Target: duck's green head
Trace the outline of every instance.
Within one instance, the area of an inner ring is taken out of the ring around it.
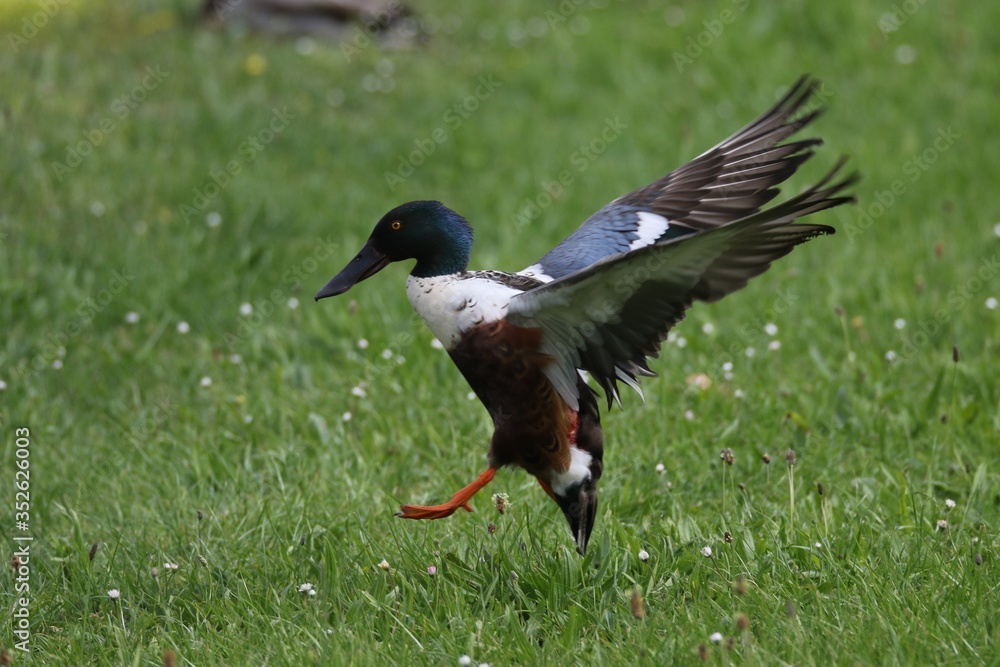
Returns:
[[[417,262],[412,274],[419,277],[429,277],[460,272],[466,270],[471,250],[473,235],[472,228],[464,218],[437,201],[413,201],[394,208],[379,221],[365,245],[351,262],[316,294],[316,300],[344,293],[357,283],[370,277],[392,262],[414,258]]]

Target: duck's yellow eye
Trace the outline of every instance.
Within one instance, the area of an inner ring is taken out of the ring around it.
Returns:
[[[392,230],[399,230],[402,226],[401,222],[397,220],[398,221],[393,221],[390,226]]]

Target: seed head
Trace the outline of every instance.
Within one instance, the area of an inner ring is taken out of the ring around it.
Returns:
[[[823,496],[825,493],[825,489],[822,483],[823,482],[817,482],[817,489],[818,495]]]
[[[746,632],[750,627],[750,621],[748,617],[744,614],[739,614],[736,619],[736,625],[738,629],[742,632]]]
[[[728,448],[723,448],[720,453],[720,459],[724,461],[727,465],[733,465],[735,458],[732,449]]]
[[[769,453],[764,453],[761,458],[763,462],[765,465],[769,465],[771,461],[771,457]]]
[[[795,465],[796,461],[796,455],[793,449],[788,449],[786,452],[785,458],[787,466],[791,467]]]
[[[977,566],[981,566],[983,562],[983,557],[981,553],[976,553],[974,557],[974,562]]]
[[[632,593],[630,602],[631,612],[634,618],[638,619],[642,619],[645,617],[645,613],[643,599],[641,592],[637,587]]]
[[[492,501],[496,507],[497,510],[501,515],[506,513],[511,504],[508,495],[505,493],[495,493],[492,497]]]
[[[733,541],[733,537],[731,532],[727,530],[728,531],[725,531],[723,536],[725,542],[731,544]]]
[[[489,534],[491,535],[495,533],[497,528],[494,522],[489,522],[487,528]]]
[[[88,560],[93,561],[98,551],[99,547],[99,542],[95,542],[91,547],[88,554]]]

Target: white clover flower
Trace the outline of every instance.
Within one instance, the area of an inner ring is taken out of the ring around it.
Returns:
[[[893,350],[888,350],[884,356],[885,360],[891,362],[897,360],[897,353]]]
[[[733,369],[733,363],[729,361],[726,361],[722,366],[722,370],[725,372],[731,372]]]
[[[52,363],[52,368],[56,370],[58,370],[62,369],[63,365],[63,361],[60,359],[55,359]]]
[[[696,417],[694,412],[693,411],[689,409],[689,410],[685,411],[684,416],[686,420],[690,421],[694,421]]]
[[[437,338],[433,338],[431,342],[431,348],[438,350],[443,350],[444,346],[442,342]]]
[[[1000,223],[997,223],[994,227],[993,229],[995,236],[1000,237]]]
[[[904,329],[906,325],[906,320],[902,318],[898,318],[894,320],[893,325],[895,329],[900,330]]]
[[[352,418],[352,413],[349,411],[347,411],[342,414],[342,421],[347,422],[351,420]]]
[[[466,655],[461,655],[458,660],[458,664],[462,667],[469,667],[472,663],[470,656]]]
[[[368,340],[364,338],[360,338],[357,342],[356,344],[358,348],[364,350],[368,348],[369,346],[369,342]]]
[[[301,584],[298,588],[298,592],[306,593],[313,592],[313,584],[308,582]]]
[[[137,324],[140,320],[140,314],[134,311],[129,311],[125,316],[125,322],[131,324]]]
[[[366,390],[360,385],[356,385],[351,390],[351,394],[356,397],[363,398],[366,396]]]
[[[701,373],[694,373],[686,379],[687,384],[701,391],[709,389],[712,383],[708,375]]]
[[[778,332],[778,328],[775,324],[771,323],[767,323],[764,328],[766,334],[771,337],[775,336]]]
[[[747,347],[745,351],[745,355],[746,357],[751,358],[755,356],[756,352],[755,348],[751,347]]]
[[[393,357],[393,353],[391,349],[384,349],[381,353],[381,357],[386,360],[388,360],[392,358]]]
[[[5,391],[8,387],[7,383],[4,380],[0,379],[0,391]]]
[[[939,519],[937,522],[937,529],[943,531],[948,529],[948,524],[947,520],[943,519]]]
[[[646,550],[642,549],[638,552],[638,556],[639,560],[645,562],[649,560],[650,555]]]
[[[665,472],[665,465],[662,463],[657,463],[655,467],[655,469],[657,473],[662,474]]]
[[[896,48],[895,53],[896,60],[901,64],[906,65],[912,64],[916,60],[917,54],[917,50],[912,46],[908,44],[902,44]]]
[[[773,340],[768,343],[768,350],[773,351],[779,350],[781,346],[781,342],[778,340]]]
[[[208,376],[203,376],[200,380],[200,387],[206,388],[212,385],[212,379]]]
[[[743,390],[741,389],[736,389],[734,392],[734,397],[738,399],[742,399],[745,395]]]
[[[985,304],[986,308],[990,310],[995,310],[998,305],[998,300],[994,297],[990,297],[986,299]]]
[[[242,362],[242,356],[237,353],[233,353],[229,358],[230,363],[237,365]]]
[[[299,301],[296,297],[292,296],[287,300],[287,304],[288,308],[293,309],[297,309],[299,306]]]
[[[213,211],[206,214],[206,225],[211,228],[217,227],[221,224],[222,220],[221,214],[217,212]]]
[[[711,558],[712,556],[712,551],[711,547],[706,545],[700,551],[703,556],[707,558]]]
[[[379,564],[379,567],[384,570],[387,571],[391,568],[387,560],[383,559]]]
[[[120,597],[120,593],[119,589],[111,589],[107,591],[107,595],[110,599],[114,600],[118,600]]]
[[[471,401],[476,399],[476,395],[473,391],[469,391],[471,392],[468,392],[466,398]]]
[[[180,334],[184,335],[190,332],[190,326],[188,322],[184,321],[180,321],[176,326],[176,331]]]
[[[709,641],[716,644],[721,643],[723,639],[723,635],[719,632],[713,632],[709,637]]]
[[[678,336],[676,340],[676,344],[678,348],[684,348],[687,346],[687,342],[686,338],[682,336]]]
[[[956,502],[952,499],[951,500],[950,498],[945,500],[945,504],[946,508],[951,509],[955,507],[956,506]]]
[[[244,302],[239,306],[239,311],[242,316],[248,316],[252,314],[253,308],[252,304],[248,302]]]
[[[702,327],[703,334],[709,335],[713,334],[715,330],[713,324],[709,322],[705,322]]]
[[[179,564],[171,562],[167,562],[162,566],[167,570],[178,570],[179,568]]]

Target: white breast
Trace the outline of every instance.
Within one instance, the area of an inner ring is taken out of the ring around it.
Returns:
[[[446,349],[453,349],[458,343],[463,333],[480,324],[499,320],[506,317],[509,300],[520,291],[484,277],[470,277],[466,273],[426,278],[409,276],[407,283],[407,294],[412,305],[431,330],[444,345]]]

